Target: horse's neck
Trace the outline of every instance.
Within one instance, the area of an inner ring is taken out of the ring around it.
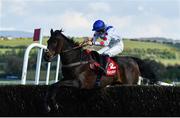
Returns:
[[[73,45],[69,43],[68,42],[65,38],[64,41],[64,45],[62,50],[65,51],[65,50],[69,50],[73,48]]]
[[[80,57],[81,53],[79,49],[73,49],[74,47],[72,43],[71,45],[68,41],[64,41],[64,46],[63,50],[66,51],[68,51],[61,54],[62,61],[62,64],[65,65],[73,63],[80,61]]]

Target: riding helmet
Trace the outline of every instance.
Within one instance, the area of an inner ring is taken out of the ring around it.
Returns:
[[[92,31],[97,31],[101,30],[105,28],[105,23],[101,20],[96,20],[93,25],[93,27]]]

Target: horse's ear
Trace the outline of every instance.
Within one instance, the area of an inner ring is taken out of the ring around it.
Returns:
[[[53,29],[52,28],[50,32],[52,36],[53,33]]]
[[[60,32],[64,32],[62,28],[61,27]]]

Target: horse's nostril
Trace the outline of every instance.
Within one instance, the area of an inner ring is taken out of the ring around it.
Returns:
[[[49,49],[46,49],[45,52],[49,52]]]
[[[50,56],[51,55],[47,55],[48,59]]]

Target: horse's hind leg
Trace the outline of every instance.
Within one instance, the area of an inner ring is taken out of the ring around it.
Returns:
[[[119,84],[123,84],[122,75],[122,74],[119,69],[118,67],[117,72],[117,83]]]
[[[139,68],[136,62],[132,61],[133,62],[129,63],[128,67],[126,64],[125,71],[125,75],[127,83],[128,84],[133,85],[134,84],[138,84],[138,82],[140,74]]]

